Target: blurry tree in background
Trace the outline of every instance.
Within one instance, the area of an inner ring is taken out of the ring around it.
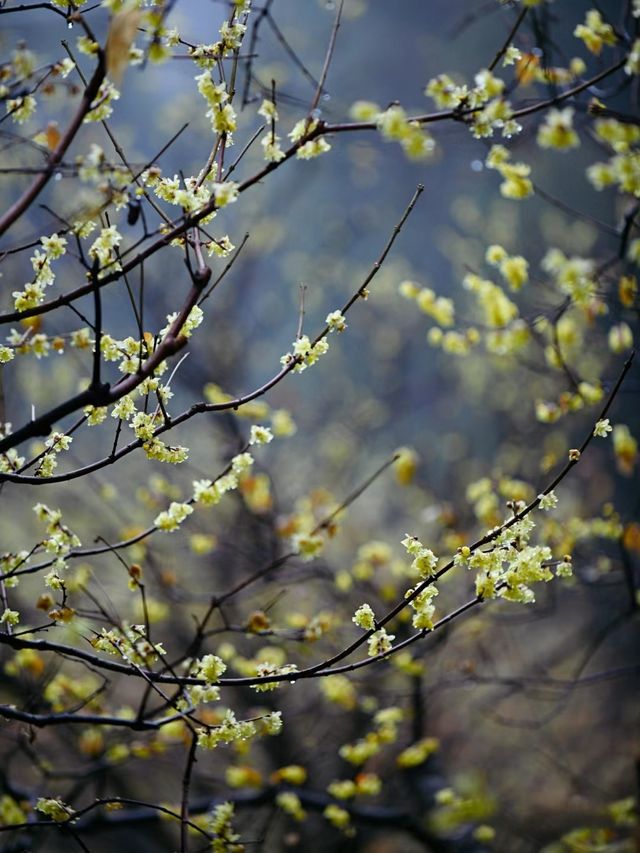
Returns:
[[[640,2],[345,0],[23,2],[1,1],[0,161],[0,659],[0,850],[193,851],[629,851],[637,849],[639,753],[633,697],[637,686],[640,535],[638,473],[638,371],[631,355],[639,317],[640,208]]]

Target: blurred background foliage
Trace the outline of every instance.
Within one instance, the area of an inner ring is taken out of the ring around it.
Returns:
[[[457,328],[481,325],[473,296],[461,287],[466,272],[490,275],[483,256],[491,243],[529,259],[531,281],[514,299],[529,320],[555,303],[540,261],[551,246],[569,255],[605,257],[617,251],[616,229],[630,202],[612,191],[597,193],[585,178],[585,168],[602,154],[585,111],[575,121],[582,145],[568,153],[543,151],[535,145],[536,116],[509,145],[515,159],[532,164],[537,194],[521,203],[500,197],[497,174],[483,166],[490,143],[474,139],[460,122],[432,125],[437,151],[427,162],[411,162],[373,131],[335,136],[330,154],[307,163],[293,160],[253,188],[217,218],[211,229],[247,246],[208,304],[205,325],[195,334],[172,385],[176,413],[219,389],[237,396],[269,379],[295,338],[304,288],[304,330],[312,337],[362,283],[419,182],[426,190],[371,287],[370,299],[355,304],[345,334],[332,336],[330,351],[314,369],[287,378],[263,399],[237,413],[197,417],[172,433],[172,442],[190,447],[189,461],[173,468],[135,454],[80,481],[40,487],[2,485],[0,520],[3,550],[19,549],[42,534],[30,508],[38,499],[58,508],[87,547],[98,536],[112,543],[147,527],[168,502],[190,496],[191,480],[216,474],[241,445],[252,422],[269,422],[269,411],[289,410],[297,431],[263,450],[246,487],[214,510],[198,510],[175,536],[156,535],[128,550],[125,560],[142,564],[157,638],[170,650],[184,647],[212,595],[278,556],[293,513],[330,510],[401,446],[415,448],[419,461],[412,483],[402,486],[389,471],[352,505],[319,561],[292,561],[230,603],[225,617],[236,630],[210,639],[213,652],[228,642],[247,660],[280,648],[303,665],[328,657],[352,638],[351,614],[362,601],[392,604],[404,590],[395,570],[405,530],[417,535],[438,554],[449,554],[504,515],[504,504],[478,518],[468,487],[482,478],[530,483],[503,488],[502,504],[514,493],[533,494],[591,427],[597,408],[585,408],[549,425],[536,420],[535,399],[555,399],[568,388],[564,372],[551,368],[535,341],[521,354],[501,358],[478,348],[465,358],[448,354],[426,342],[431,320],[397,292],[406,279],[456,301]],[[336,748],[364,736],[377,709],[395,705],[408,710],[401,746],[427,736],[439,739],[439,750],[418,768],[402,771],[384,750],[370,765],[384,781],[380,803],[407,805],[420,818],[429,812],[444,846],[431,848],[390,821],[360,825],[355,841],[331,829],[317,812],[300,824],[259,805],[238,812],[238,828],[249,850],[341,850],[486,849],[472,831],[485,822],[496,829],[495,850],[596,850],[595,846],[547,846],[578,826],[608,826],[603,850],[619,849],[608,805],[637,792],[637,716],[632,669],[637,663],[637,603],[630,588],[639,553],[637,466],[621,473],[609,442],[591,449],[560,489],[558,544],[571,518],[621,518],[627,538],[588,538],[574,550],[575,577],[540,588],[535,606],[490,602],[415,646],[413,664],[392,662],[360,670],[332,703],[322,682],[305,681],[270,695],[234,688],[228,703],[241,716],[260,706],[283,709],[284,734],[242,751],[219,751],[199,757],[194,797],[224,797],[229,790],[226,766],[252,766],[264,781],[279,765],[303,764],[314,790],[348,774]],[[432,109],[423,92],[428,80],[443,72],[468,80],[491,60],[515,19],[511,4],[406,0],[396,3],[348,0],[319,116],[342,122],[354,101],[399,102],[411,113]],[[175,801],[183,746],[167,737],[130,734],[127,758],[101,778],[99,762],[123,737],[119,731],[49,731],[38,735],[37,750],[12,725],[0,735],[6,778],[29,790],[47,781],[67,800],[74,786],[116,787],[141,800]],[[187,59],[128,69],[109,126],[132,163],[147,163],[185,121],[189,127],[159,160],[164,175],[196,174],[210,151],[211,131]],[[18,424],[75,392],[90,370],[91,353],[71,349],[62,356],[18,359],[3,375],[5,420]],[[257,126],[255,110],[275,79],[282,128],[304,116],[315,89],[265,22],[256,45],[257,56],[242,112],[231,160]],[[334,2],[274,0],[271,13],[288,45],[317,79],[335,14]],[[561,0],[536,10],[539,31],[526,24],[518,34],[519,47],[534,50],[543,36],[553,64],[581,55],[595,74],[606,60],[590,57],[571,32],[592,4]],[[57,227],[51,210],[66,218],[95,201],[94,189],[61,171],[41,200],[21,219],[4,246],[35,239]],[[63,19],[35,9],[27,15],[5,15],[0,40],[4,56],[22,39],[42,63],[62,57],[61,41],[75,38]],[[167,248],[147,264],[146,326],[154,332],[180,303],[188,284],[181,250]],[[73,572],[90,574],[89,589],[122,619],[140,620],[140,598],[128,591],[126,570],[111,553],[73,563]],[[623,360],[607,348],[606,331],[623,309],[612,304],[609,316],[578,323],[586,344],[575,349],[579,376],[610,388]],[[169,21],[188,42],[213,41],[227,8],[221,2],[176,2]],[[137,331],[123,282],[104,291],[105,328],[120,338]],[[107,423],[77,436],[66,458],[74,468],[108,454],[113,438]],[[138,851],[172,849],[171,823],[124,830]],[[624,422],[639,435],[637,367],[615,403],[613,422]],[[38,128],[68,119],[76,101],[58,84],[38,111]],[[438,611],[442,615],[470,598],[473,582],[456,572],[442,582]],[[25,255],[4,258],[2,309],[11,310],[10,292],[25,276]],[[2,688],[5,701],[38,696],[43,675],[35,671]],[[84,128],[68,158],[99,144],[117,161],[99,125]],[[70,310],[44,316],[41,329],[51,336],[82,326]],[[20,610],[42,620],[33,607],[43,585],[36,574],[20,584]],[[99,623],[87,612],[56,632],[72,644]],[[114,850],[123,833],[105,829],[87,841],[92,851]],[[4,136],[1,156],[6,167],[24,165],[25,150]],[[262,151],[254,145],[237,169],[239,181],[260,169]],[[26,182],[23,176],[3,176],[0,197],[6,207]],[[133,684],[110,683],[109,706],[132,703]],[[596,93],[611,109],[629,110],[629,91],[607,92]],[[64,289],[81,284],[72,257],[59,262]],[[314,617],[331,628],[316,643],[299,642]],[[453,787],[466,807],[434,806],[433,796]],[[546,96],[545,86],[520,86],[518,104]],[[69,841],[32,838],[32,850],[64,850]],[[97,34],[106,32],[107,12],[97,10],[92,21]],[[366,559],[371,541],[388,543],[380,558]],[[141,223],[121,228],[128,243],[141,235]],[[83,667],[63,664],[72,679],[86,678]],[[587,675],[607,671],[613,675],[589,682]],[[47,660],[49,677],[64,663]],[[90,315],[90,298],[76,304]],[[90,60],[75,56],[88,73]],[[227,261],[215,260],[214,276]]]

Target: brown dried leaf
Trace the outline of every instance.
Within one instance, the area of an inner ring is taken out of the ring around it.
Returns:
[[[50,151],[55,150],[60,140],[61,135],[56,122],[49,122],[45,131],[46,144]]]
[[[534,54],[528,53],[523,53],[522,57],[517,61],[515,71],[518,82],[522,85],[527,85],[535,80],[536,72],[540,62],[539,57]]]
[[[119,83],[129,62],[129,52],[135,38],[141,15],[140,11],[136,9],[125,9],[114,16],[111,21],[106,42],[106,54],[107,74],[115,83]]]

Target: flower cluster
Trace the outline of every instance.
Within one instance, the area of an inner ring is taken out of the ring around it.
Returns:
[[[482,69],[475,75],[473,87],[465,84],[458,85],[448,74],[442,74],[429,81],[424,93],[433,99],[438,108],[457,111],[470,110],[469,125],[472,134],[477,138],[485,138],[493,136],[495,129],[501,130],[503,137],[508,138],[520,132],[522,128],[514,118],[511,106],[502,96],[506,83],[487,69]],[[521,56],[520,51],[512,45],[505,51],[504,66],[512,64]]]
[[[395,455],[394,467],[396,480],[400,486],[408,486],[413,482],[418,466],[420,458],[417,452],[412,447],[400,447],[395,450]],[[382,543],[373,543],[376,562],[386,562],[390,557],[390,549]],[[383,557],[381,558],[379,545],[383,548]]]
[[[477,595],[482,598],[500,597],[507,600],[526,604],[536,601],[532,587],[535,583],[552,581],[554,575],[551,569],[553,562],[551,548],[547,545],[530,545],[529,541],[535,524],[528,515],[500,532],[491,548],[472,552],[467,548],[461,549],[456,556],[455,565],[465,565],[476,572],[475,585]],[[555,507],[558,501],[552,492],[538,496],[540,508],[547,510]],[[556,576],[564,576],[571,573],[570,562],[556,563]]]
[[[42,543],[44,550],[55,555],[61,561],[74,548],[80,547],[81,543],[79,538],[62,521],[62,514],[59,509],[53,510],[43,503],[38,503],[32,508],[40,521],[45,523],[48,536]]]
[[[293,342],[293,352],[289,352],[282,356],[280,361],[283,366],[288,366],[295,358],[296,362],[294,369],[297,372],[301,372],[308,367],[313,365],[317,362],[319,358],[327,352],[329,348],[328,342],[323,338],[314,343],[312,343],[307,335],[302,335]]]
[[[414,767],[418,766],[426,761],[428,757],[438,750],[440,743],[435,737],[426,737],[414,743],[402,751],[397,757],[396,762],[399,767],[406,768]]]
[[[504,197],[512,199],[525,199],[533,193],[533,186],[529,176],[531,172],[531,167],[522,162],[510,163],[510,153],[503,145],[493,145],[485,161],[487,168],[497,170],[504,182],[500,185],[500,192]]]
[[[238,721],[233,711],[227,710],[220,724],[216,726],[198,729],[198,745],[206,749],[215,749],[220,743],[227,744],[236,741],[243,741],[248,740],[255,736],[257,732],[255,724],[251,721]]]
[[[435,142],[429,133],[422,127],[418,121],[410,120],[405,111],[400,105],[395,104],[382,111],[377,103],[366,101],[356,101],[351,108],[351,115],[355,120],[375,123],[383,139],[399,143],[409,159],[414,160],[421,160],[430,156],[435,151]]]
[[[251,426],[249,445],[264,444],[270,443],[273,439],[273,433],[269,427],[255,424]]]
[[[379,777],[374,773],[361,773],[354,779],[337,780],[330,783],[327,787],[327,792],[333,797],[337,799],[351,799],[359,794],[363,794],[373,796],[380,792],[382,785]]]
[[[617,467],[620,472],[626,476],[631,476],[638,459],[638,442],[631,433],[627,424],[616,424],[613,428],[612,438]]]
[[[592,312],[596,288],[595,273],[595,265],[593,260],[576,256],[568,258],[559,249],[553,248],[547,251],[541,263],[543,271],[552,275],[559,290],[564,294],[570,297],[573,303]]]
[[[36,98],[32,95],[22,95],[16,98],[8,99],[6,104],[7,108],[6,115],[11,117],[12,121],[18,124],[22,124],[28,121],[35,113],[37,106]]]
[[[194,305],[191,309],[187,318],[177,333],[185,337],[190,337],[195,329],[199,327],[202,322],[204,317],[204,313],[198,305]],[[159,333],[162,338],[168,333],[171,326],[178,317],[178,313],[174,312],[166,316],[167,324]]]
[[[392,743],[397,740],[399,733],[399,725],[405,716],[401,708],[392,706],[377,711],[374,717],[374,728],[361,739],[351,744],[347,743],[341,746],[339,750],[340,757],[354,766],[359,766],[363,764],[379,752],[384,745]]]
[[[414,628],[425,631],[433,630],[434,624],[435,606],[432,600],[440,593],[434,584],[429,584],[423,588],[420,592],[411,599],[410,606],[414,612],[412,619],[412,624]],[[414,591],[409,589],[404,597],[409,597]]]
[[[71,820],[74,814],[74,810],[59,799],[45,798],[40,798],[36,801],[35,808],[36,810],[49,817],[56,822],[65,822]]]
[[[429,548],[425,547],[417,537],[407,534],[401,543],[407,552],[413,559],[411,566],[411,571],[416,575],[422,578],[434,577],[438,561],[437,557]]]
[[[348,811],[334,803],[331,803],[324,808],[323,815],[335,828],[342,830],[347,836],[352,836],[355,832],[351,826],[351,818]]]
[[[101,229],[99,236],[93,242],[88,251],[89,256],[93,259],[98,261],[101,269],[110,266],[112,271],[118,268],[119,263],[117,259],[116,251],[122,240],[122,236],[115,225],[112,225]]]
[[[153,643],[147,638],[146,626],[139,624],[129,625],[124,623],[121,628],[113,628],[109,630],[103,628],[100,634],[94,637],[90,642],[94,649],[114,655],[118,655],[136,665],[149,666],[166,653],[161,643]]]
[[[280,665],[264,661],[257,665],[255,674],[259,677],[294,674],[299,670],[295,664],[284,664]],[[268,692],[277,689],[286,682],[280,681],[263,682],[255,685],[254,689],[258,692]],[[292,681],[288,683],[293,683],[293,679]]]
[[[409,120],[404,109],[398,105],[392,105],[382,112],[377,113],[375,120],[382,138],[388,141],[399,142],[402,148],[409,159],[416,160],[424,159],[433,153],[435,146],[435,142],[428,132],[416,121]]]
[[[299,796],[291,791],[281,791],[276,796],[276,805],[284,812],[295,820],[302,823],[306,818],[306,813],[302,806]]]
[[[36,249],[30,260],[35,275],[33,280],[24,285],[23,291],[13,291],[15,311],[23,311],[35,307],[44,301],[45,289],[53,284],[55,275],[51,267],[51,262],[60,258],[66,253],[67,239],[55,233],[47,237],[41,237],[40,242],[43,249]]]
[[[235,131],[237,126],[237,118],[235,110],[229,101],[229,96],[224,83],[216,85],[212,79],[210,71],[207,70],[195,78],[200,93],[205,99],[209,107],[206,115],[211,121],[212,128],[215,133],[228,135]],[[229,144],[229,138],[226,143]]]
[[[469,273],[463,280],[463,286],[474,294],[483,312],[485,322],[488,326],[501,328],[506,326],[518,316],[517,306],[509,299],[501,288],[490,280],[483,279],[479,276]]]
[[[244,845],[239,844],[240,836],[233,830],[232,821],[234,814],[234,805],[228,801],[217,805],[214,807],[209,819],[207,828],[214,837],[211,843],[211,849],[216,853],[241,853],[245,850]]]
[[[505,249],[499,245],[495,244],[488,247],[485,256],[487,263],[498,268],[505,281],[512,291],[518,291],[528,280],[528,261],[523,257],[518,255],[514,256],[509,256]]]
[[[91,109],[84,118],[85,123],[104,121],[111,116],[113,109],[112,103],[120,98],[120,93],[114,85],[109,79],[105,79],[102,83],[92,105]]]
[[[375,615],[373,610],[369,604],[363,603],[356,611],[351,620],[359,627],[367,631],[376,629]]]
[[[336,310],[328,314],[325,321],[328,327],[330,332],[343,332],[347,327],[345,318],[340,310]]]
[[[319,533],[301,533],[295,533],[291,540],[291,545],[294,552],[300,556],[303,561],[311,561],[321,554],[324,548],[324,539]]]
[[[368,657],[375,657],[379,655],[384,655],[391,651],[393,642],[396,636],[392,634],[388,634],[385,628],[381,628],[370,636],[367,642],[368,648]]]
[[[577,25],[574,31],[574,36],[582,40],[589,51],[595,55],[599,55],[605,45],[614,45],[617,40],[615,34],[611,25],[603,21],[601,14],[598,10],[592,9],[586,12],[585,23]]]
[[[587,176],[592,185],[599,191],[610,186],[617,186],[620,193],[628,193],[637,197],[640,193],[640,171],[638,167],[640,136],[640,128],[635,125],[608,118],[594,121],[594,129],[596,137],[614,152],[608,160],[594,163],[587,168]]]
[[[435,320],[440,326],[447,327],[452,326],[454,322],[455,309],[453,301],[448,298],[440,296],[436,296],[435,292],[429,288],[423,287],[422,288],[412,281],[406,280],[399,285],[399,292],[404,298],[414,300],[420,310]]]
[[[227,669],[226,665],[222,659],[216,655],[211,654],[207,654],[194,664],[192,668],[192,673],[197,677],[203,678],[207,683],[216,683]]]
[[[216,655],[209,654],[204,656],[199,660],[194,661],[190,669],[190,675],[194,677],[204,679],[205,685],[191,685],[186,689],[184,698],[178,701],[178,707],[182,710],[208,703],[218,701],[220,697],[220,689],[216,684],[228,667],[221,658]]]
[[[436,347],[440,347],[447,353],[458,356],[465,356],[480,342],[481,337],[477,329],[472,327],[463,332],[453,330],[445,332],[439,327],[434,327],[429,330],[427,334],[427,340],[430,345]]]
[[[42,455],[35,471],[36,476],[46,478],[52,476],[58,464],[57,455],[64,451],[68,450],[72,441],[72,437],[59,432],[54,432],[45,442],[46,452]]]
[[[319,124],[317,119],[304,118],[296,123],[288,135],[292,142],[298,146],[296,150],[296,157],[300,159],[311,159],[329,151],[332,147],[323,137],[319,136],[311,139],[306,138],[310,136],[317,130]]]
[[[156,196],[167,203],[181,207],[187,213],[193,213],[209,203],[212,195],[212,188],[210,183],[204,182],[193,176],[182,179],[176,174],[171,178],[160,178],[150,170],[142,174],[142,179],[151,186]],[[209,222],[214,214],[201,218],[203,223]]]
[[[322,694],[326,700],[337,705],[342,708],[348,710],[354,710],[357,706],[357,693],[352,683],[346,676],[340,675],[333,675],[320,680],[320,687]]]
[[[0,798],[0,826],[7,827],[13,825],[25,823],[27,819],[26,811],[23,810],[15,799],[8,794],[3,794]]]
[[[216,480],[193,480],[193,500],[198,504],[205,506],[214,506],[219,503],[223,495],[238,488],[238,478],[235,471],[230,471],[226,474],[224,474]]]
[[[296,157],[299,159],[312,159],[321,155],[327,152],[331,149],[331,145],[322,137],[318,137],[304,143],[296,149]],[[270,158],[281,159],[284,154],[272,145],[269,149],[265,145],[265,154],[269,154]]]
[[[573,120],[574,110],[570,106],[561,110],[551,108],[547,113],[544,122],[538,127],[537,139],[538,145],[543,148],[553,148],[564,151],[580,146],[580,140],[573,126]]]
[[[20,620],[20,612],[6,607],[0,617],[0,625],[13,626],[17,625]]]
[[[202,43],[188,46],[188,53],[198,67],[208,69],[215,67],[221,58],[231,55],[240,48],[246,29],[244,21],[248,7],[246,3],[235,3],[232,21],[227,20],[222,23],[219,29],[220,40],[210,44]]]
[[[538,505],[541,510],[547,510],[555,509],[558,504],[558,499],[553,490],[546,493],[538,495],[538,499],[539,501]]]
[[[640,39],[635,39],[635,40],[629,53],[624,68],[625,72],[629,75],[640,75]]]
[[[154,520],[154,526],[160,530],[166,532],[173,532],[178,529],[180,525],[189,515],[193,513],[193,507],[189,504],[172,501],[170,505],[169,509],[158,514]]]
[[[594,405],[602,400],[603,390],[601,384],[593,384],[583,381],[578,384],[577,392],[561,392],[557,402],[537,399],[535,403],[536,418],[542,423],[554,423],[567,413],[581,410],[586,405]]]

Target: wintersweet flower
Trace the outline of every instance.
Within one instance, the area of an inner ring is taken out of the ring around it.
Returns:
[[[607,437],[608,433],[612,432],[613,429],[608,418],[597,421],[592,434],[596,437]]]
[[[365,630],[374,630],[376,625],[374,612],[370,605],[365,603],[358,608],[351,620],[359,627]]]

